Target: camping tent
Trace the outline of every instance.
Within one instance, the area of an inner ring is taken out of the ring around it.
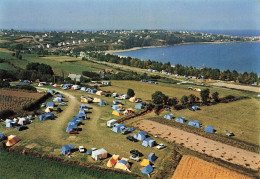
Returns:
[[[99,105],[101,106],[105,106],[106,104],[106,102],[104,101],[100,101]]]
[[[63,89],[70,89],[72,85],[70,84],[65,84],[61,87],[63,87]]]
[[[7,140],[9,141],[6,142],[6,146],[9,146],[7,147],[12,146],[19,142],[21,140],[15,135],[10,135],[11,136],[8,136]]]
[[[150,138],[147,138],[143,140],[142,145],[146,147],[153,147],[155,144],[155,140],[154,140]]]
[[[112,97],[117,97],[118,95],[115,91],[113,94],[112,92]]]
[[[76,119],[78,118],[74,118],[68,122],[68,125],[74,125],[78,126],[80,122]]]
[[[78,113],[75,117],[75,118],[86,119],[86,114],[84,113]]]
[[[54,94],[55,93],[55,89],[52,89],[48,90],[49,93]]]
[[[82,91],[86,91],[87,88],[85,87],[81,87],[80,91],[81,90]]]
[[[25,118],[19,118],[18,124],[23,125],[25,125],[27,123],[27,119]]]
[[[96,95],[102,96],[106,94],[102,91],[98,91],[97,90]]]
[[[110,159],[107,164],[107,167],[112,167],[116,164],[119,159],[119,155],[113,155]]]
[[[197,121],[191,121],[187,124],[190,126],[200,128],[200,123]]]
[[[149,173],[153,172],[154,169],[153,168],[150,164],[146,166],[141,172],[144,174],[151,174]]]
[[[43,114],[39,116],[39,120],[42,121],[49,119],[54,119],[55,117],[53,113],[45,113],[47,114]]]
[[[143,159],[140,164],[140,165],[145,167],[150,164],[150,161],[147,159]]]
[[[101,99],[97,98],[95,98],[94,97],[93,102],[97,102],[97,103],[101,102]]]
[[[80,107],[80,109],[88,109],[88,106],[90,105],[86,104],[81,104]]]
[[[62,98],[58,97],[57,97],[53,99],[53,102],[62,102],[64,100]]]
[[[215,131],[213,126],[207,126],[204,131],[207,132],[211,133],[215,133]]]
[[[130,159],[124,158],[123,158],[117,162],[115,166],[115,168],[124,170],[131,171],[129,170],[130,166],[130,165],[128,161]]]
[[[103,148],[93,151],[92,152],[92,158],[95,160],[99,160],[107,158],[108,152],[104,149]]]
[[[134,108],[137,109],[143,109],[144,107],[141,103],[140,104],[136,104]]]
[[[178,117],[176,120],[176,122],[183,123],[185,123],[185,118],[183,117]]]
[[[123,103],[120,101],[113,101],[113,103],[114,105],[121,104]]]
[[[48,106],[45,110],[46,113],[50,113],[52,110],[53,109],[49,107]]]
[[[72,148],[75,146],[71,144],[69,145],[63,145],[61,149],[60,149],[63,155],[65,155],[69,153],[70,151],[71,153],[71,148]]]
[[[112,105],[112,109],[115,110],[119,110],[120,109],[119,105]]]
[[[163,118],[171,120],[173,119],[173,114],[167,114],[163,116],[165,117]]]
[[[92,94],[97,92],[97,90],[95,89],[90,89],[89,88],[88,93],[92,93]]]
[[[54,102],[49,102],[46,104],[46,108],[47,107],[53,108],[55,106]]]
[[[200,108],[197,106],[192,106],[193,111],[194,110],[198,110]]]
[[[145,131],[141,131],[141,132],[135,134],[134,137],[135,139],[140,140],[140,141],[145,139],[146,137],[146,132]]]
[[[68,125],[67,129],[66,127],[66,132],[73,131],[77,130],[78,126],[76,125]]]
[[[11,128],[14,121],[10,120],[11,119],[6,119],[6,127]]]
[[[4,133],[0,133],[0,141],[3,140],[4,140],[5,136],[4,137]]]
[[[154,153],[150,153],[147,158],[152,164],[157,158]]]
[[[62,94],[58,93],[57,95],[56,93],[56,97],[63,98]]]
[[[129,98],[130,103],[131,102],[135,102],[136,101],[135,97],[130,97],[132,98]]]
[[[126,128],[126,125],[124,124],[115,124],[113,128],[112,127],[112,131],[116,133],[120,133],[122,130]]]
[[[120,111],[116,110],[115,109],[112,113],[112,114],[117,116],[121,116],[122,114]]]

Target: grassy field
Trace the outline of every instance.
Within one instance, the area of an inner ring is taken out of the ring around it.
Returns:
[[[1,48],[0,47],[0,52],[9,53],[13,53],[13,51],[7,50],[9,49]]]
[[[235,172],[219,166],[215,164],[204,161],[198,158],[185,155],[184,155],[181,160],[172,178],[173,179],[192,178],[208,179],[209,178],[219,178],[238,179],[249,179],[252,177],[248,177],[244,175],[239,174]]]
[[[58,162],[56,161],[52,161],[48,159],[35,158],[30,156],[26,156],[10,152],[0,151],[0,159],[1,167],[0,178],[2,179],[17,178],[21,179],[42,178],[87,178],[93,179],[96,178],[114,178],[118,179],[125,178],[134,178],[134,177],[123,174],[109,172],[96,169],[92,168],[87,168],[70,164]]]

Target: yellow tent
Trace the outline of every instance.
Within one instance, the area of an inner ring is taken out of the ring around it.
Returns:
[[[52,108],[48,107],[45,109],[46,114],[47,113],[48,113],[52,111]]]
[[[98,98],[94,98],[93,101],[94,102],[98,103],[101,102],[101,99]]]
[[[113,115],[120,116],[122,115],[122,113],[118,113],[120,112],[115,110],[112,112]]]
[[[130,159],[124,158],[123,158],[117,162],[115,166],[115,168],[124,170],[131,171],[129,170],[130,166],[130,165],[128,161]]]
[[[140,165],[145,167],[150,164],[150,161],[147,159],[143,159],[140,164]]]
[[[103,91],[97,91],[96,94],[100,96],[101,96],[105,95]]]
[[[81,102],[88,102],[88,99],[84,97],[82,99],[81,97]]]
[[[107,167],[112,167],[116,164],[119,159],[119,155],[113,155],[109,161],[108,160]]]
[[[12,146],[20,141],[20,139],[15,135],[12,135],[8,136],[7,140],[8,140],[6,144],[6,146]]]

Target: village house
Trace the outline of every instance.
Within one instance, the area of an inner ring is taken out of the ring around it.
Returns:
[[[81,75],[73,74],[69,74],[68,77],[72,79],[71,80],[78,82],[81,82],[83,80],[83,76]]]

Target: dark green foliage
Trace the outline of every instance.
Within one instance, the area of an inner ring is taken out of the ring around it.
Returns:
[[[135,93],[133,89],[128,89],[127,94],[129,97],[134,97],[135,95]]]
[[[178,99],[175,97],[171,98],[168,98],[167,105],[172,106],[176,106],[178,103]]]
[[[8,88],[10,85],[8,81],[4,81],[0,80],[0,88]]]
[[[212,97],[214,101],[215,102],[219,102],[219,93],[218,92],[214,92],[212,95]]]
[[[4,110],[0,111],[0,118],[7,118],[12,115],[16,113],[12,110],[6,109],[8,110]],[[0,178],[1,178],[1,177],[0,176]]]
[[[54,74],[51,66],[47,65],[48,64],[38,63],[29,63],[28,65],[27,63],[26,70],[31,70],[39,72],[37,73],[46,74],[52,75]]]
[[[156,104],[154,108],[156,114],[158,115],[160,110],[164,107],[163,106],[162,104]]]
[[[200,92],[200,93],[203,104],[208,104],[209,95],[210,93],[209,89],[205,89]]]
[[[16,80],[17,79],[15,75],[8,71],[0,69],[0,79],[6,79],[11,78],[12,80]]]
[[[181,100],[180,100],[183,105],[187,104],[188,102],[188,98],[185,94],[184,96],[182,96]]]
[[[28,85],[22,85],[20,86],[11,86],[8,88],[15,89],[20,89],[27,90],[33,92],[37,92],[37,89],[35,87]]]
[[[152,94],[152,99],[154,104],[164,104],[166,97],[167,96],[160,91],[156,91],[156,92]]]
[[[33,102],[29,104],[27,104],[22,108],[23,110],[32,111],[38,108],[40,104],[47,100],[48,98],[52,96],[50,93],[48,93],[46,94],[40,98]]]
[[[196,102],[197,101],[197,97],[195,95],[191,94],[188,96],[188,98],[190,103],[192,104]]]

